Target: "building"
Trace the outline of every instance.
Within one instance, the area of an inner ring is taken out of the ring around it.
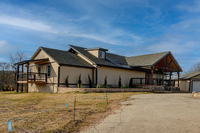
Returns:
[[[123,56],[115,54],[108,53],[108,50],[103,48],[97,48],[89,49],[77,46],[69,45],[70,49],[67,51],[65,51],[41,47],[36,51],[30,60],[27,60],[17,63],[18,67],[17,72],[17,92],[20,84],[26,84],[27,92],[50,92],[54,93],[58,92],[59,87],[67,86],[65,84],[66,77],[69,76],[68,81],[70,87],[77,87],[79,76],[81,73],[82,87],[88,87],[89,82],[88,79],[88,75],[90,76],[92,81],[94,85],[100,84],[100,85],[104,84],[104,80],[107,75],[107,84],[111,87],[117,87],[120,75],[121,79],[122,85],[129,85],[131,80],[131,85],[135,86],[140,85],[168,86],[175,86],[175,81],[170,79],[173,72],[178,73],[183,71],[170,51],[166,52],[144,55],[128,57]],[[24,65],[27,69],[28,72],[24,73]],[[167,79],[167,75],[170,77]]]
[[[184,75],[180,77],[179,83],[180,85],[180,89],[183,91],[195,91],[200,92],[200,72],[192,72],[194,73],[189,73]],[[176,82],[178,82],[177,80]]]

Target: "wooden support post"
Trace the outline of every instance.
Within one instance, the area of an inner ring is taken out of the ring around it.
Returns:
[[[171,80],[172,72],[174,71],[170,70],[170,77],[169,82],[169,86],[171,86]]]
[[[36,75],[34,73],[34,81],[36,81]]]
[[[153,85],[153,67],[151,67],[151,85]]]
[[[142,77],[140,80],[140,85],[142,85]]]
[[[22,82],[23,80],[23,71],[24,73],[23,69],[24,71],[23,67],[24,65],[22,63]]]
[[[162,69],[162,87],[164,84],[164,69]]]
[[[178,76],[178,88],[179,86],[179,72],[177,72]]]
[[[19,82],[18,84],[19,76],[19,64],[17,67],[17,71],[16,76],[17,86],[16,90],[18,93],[19,89]]]
[[[22,69],[22,76],[21,74],[22,81],[24,81],[23,76],[23,67],[24,65],[23,64],[21,65]],[[21,87],[21,92],[23,92],[23,90],[24,84],[22,82]]]
[[[27,79],[26,90],[27,94],[28,92],[28,86],[29,74],[29,63],[27,63]]]

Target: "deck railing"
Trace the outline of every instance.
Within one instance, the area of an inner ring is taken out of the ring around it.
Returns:
[[[29,72],[28,75],[28,81],[37,82],[38,81],[47,82],[47,73],[39,73]],[[27,81],[27,73],[19,73],[18,76],[18,81]]]
[[[170,80],[172,81],[165,79],[164,80],[157,78],[153,78],[153,84],[152,83],[150,78],[131,78],[132,82],[131,84],[134,86],[134,85],[157,85],[161,86],[159,85],[170,86],[175,86],[175,80]]]

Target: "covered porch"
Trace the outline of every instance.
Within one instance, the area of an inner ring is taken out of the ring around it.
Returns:
[[[20,62],[19,62],[14,65],[17,65],[16,78],[15,77],[16,81],[16,91],[18,92],[20,87],[23,91],[23,86],[26,85],[25,87],[26,89],[27,94],[28,92],[28,83],[42,84],[46,84],[47,82],[47,73],[42,73],[38,71],[39,72],[30,72],[30,64],[41,65],[41,64],[45,64],[49,63],[49,59],[38,59],[34,60],[27,60]],[[21,72],[20,70],[21,68]]]
[[[182,70],[178,63],[175,59],[171,53],[170,51],[161,58],[155,62],[151,64],[144,66],[134,66],[133,68],[136,70],[143,70],[146,72],[145,77],[146,78],[131,78],[130,83],[132,87],[140,85],[142,86],[149,85],[156,86],[160,86],[175,87],[175,81],[177,81],[172,79],[176,77],[179,81],[180,71],[181,73],[182,71]],[[178,86],[179,88],[179,83],[178,81]],[[154,58],[156,58],[155,56]]]

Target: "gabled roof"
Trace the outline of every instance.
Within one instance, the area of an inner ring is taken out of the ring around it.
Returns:
[[[170,51],[158,53],[144,55],[128,57],[118,55],[114,54],[106,53],[106,59],[97,58],[97,57],[88,52],[86,48],[81,47],[72,45],[70,45],[71,49],[72,49],[83,56],[90,61],[95,65],[102,66],[114,67],[130,69],[135,69],[139,67],[141,68],[144,67],[149,67],[153,66],[157,67],[159,66],[162,68],[166,67],[171,68],[167,70],[167,69],[164,71],[170,71],[171,69],[177,71],[182,71],[182,70],[178,63],[173,56]],[[168,59],[168,55],[169,57],[171,59]],[[162,60],[166,59],[165,60],[165,61]]]
[[[169,51],[167,52],[163,52],[159,53],[149,54],[137,56],[127,57],[125,58],[128,63],[129,66],[136,67],[152,66],[153,65],[161,59],[165,57],[168,53],[169,55]]]
[[[101,66],[119,67],[122,68],[130,68],[127,64],[127,63],[124,56],[117,55],[106,53],[106,60],[98,58],[93,55],[86,50],[87,49],[82,47],[71,45],[69,46],[75,51],[82,55],[92,62],[93,64]]]
[[[132,69],[136,70],[139,67],[143,69],[152,66],[158,67],[156,66],[164,67],[166,66],[173,70],[175,69],[178,71],[182,71],[182,70],[178,63],[173,56],[170,51],[166,52],[151,54],[137,56],[127,57],[119,55],[113,54],[107,52],[106,54],[106,58],[104,59],[98,58],[89,52],[88,53],[88,49],[82,47],[71,45],[69,45],[70,49],[67,51],[58,50],[49,48],[41,47],[38,49],[31,59],[31,60],[35,60],[34,59],[38,53],[42,50],[58,63],[60,65],[78,66],[83,67],[94,68],[94,66],[93,65],[110,67],[128,69]],[[77,55],[77,53],[83,56],[87,61],[85,60],[81,57]],[[89,61],[90,63],[87,62]]]
[[[92,67],[90,68],[94,67],[87,62],[83,60],[83,59],[76,55],[67,51],[58,50],[49,48],[41,47],[39,48],[41,49],[53,59],[60,65],[78,66],[83,67]]]
[[[181,76],[180,79],[183,80],[188,80],[192,78],[200,75],[200,72],[192,72],[194,73],[189,73]]]

